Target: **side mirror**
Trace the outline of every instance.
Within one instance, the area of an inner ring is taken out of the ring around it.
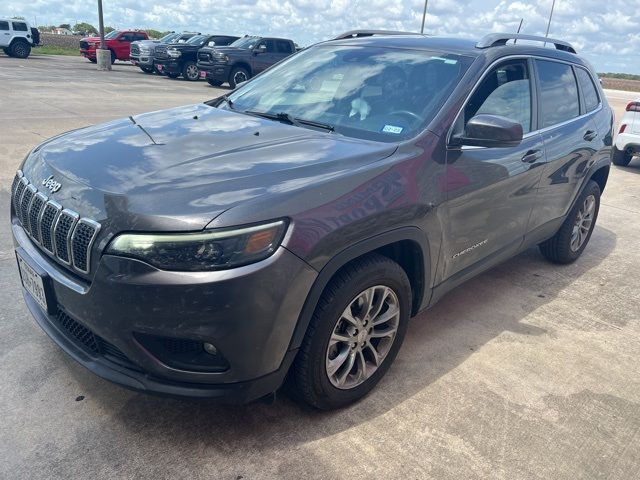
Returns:
[[[470,119],[467,123],[464,133],[453,137],[453,139],[456,145],[462,145],[499,148],[504,147],[513,147],[517,146],[521,143],[523,136],[523,129],[521,124],[505,117],[496,115],[482,114],[478,114]]]
[[[254,53],[254,54],[258,55],[256,54],[266,53],[267,49],[266,45],[262,44],[255,48]]]

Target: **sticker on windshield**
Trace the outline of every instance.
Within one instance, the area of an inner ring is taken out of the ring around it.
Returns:
[[[389,124],[383,126],[382,132],[387,133],[399,134],[403,131],[403,127],[392,125],[387,125]]]

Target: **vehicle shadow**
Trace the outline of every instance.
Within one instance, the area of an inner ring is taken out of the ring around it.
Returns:
[[[640,156],[636,156],[634,157],[633,157],[630,163],[625,167],[618,166],[614,167],[620,170],[627,172],[638,174],[640,173]]]
[[[198,463],[197,452],[206,447],[234,456],[246,452],[248,445],[261,451],[280,450],[336,434],[381,415],[402,404],[457,367],[484,345],[506,332],[522,336],[541,336],[550,332],[523,321],[528,315],[550,302],[561,292],[601,263],[615,248],[616,235],[608,229],[596,227],[589,246],[582,257],[572,265],[558,266],[546,262],[536,249],[531,249],[503,264],[469,281],[448,294],[433,308],[412,319],[406,339],[398,357],[386,376],[371,394],[355,405],[334,412],[319,412],[296,403],[285,394],[280,394],[273,405],[258,403],[243,406],[219,406],[200,401],[175,400],[128,392],[99,379],[75,364],[71,368],[72,374],[98,404],[102,412],[131,436],[142,439],[150,437],[160,438],[164,447],[175,448]],[[617,319],[624,325],[626,319]]]

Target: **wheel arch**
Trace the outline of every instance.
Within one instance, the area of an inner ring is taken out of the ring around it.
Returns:
[[[229,75],[230,77],[234,69],[239,68],[243,68],[247,70],[251,76],[253,76],[253,72],[251,66],[246,62],[241,60],[234,63],[233,63],[229,71]]]
[[[594,180],[599,185],[601,193],[603,192],[607,182],[610,170],[610,165],[605,165],[600,167],[593,171],[589,178],[590,180]]]
[[[325,264],[308,294],[297,322],[289,347],[290,351],[299,347],[303,339],[311,318],[318,302],[327,285],[338,272],[354,261],[366,255],[373,253],[378,253],[395,261],[403,268],[409,279],[412,290],[412,303],[411,316],[417,314],[429,299],[430,291],[427,284],[431,271],[428,239],[422,230],[416,227],[402,227],[364,240],[341,251]]]

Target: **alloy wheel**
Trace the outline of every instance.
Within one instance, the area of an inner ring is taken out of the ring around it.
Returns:
[[[358,386],[371,377],[384,361],[394,342],[400,321],[400,310],[398,298],[392,289],[383,284],[365,289],[353,299],[342,313],[334,328],[326,350],[326,373],[332,385],[340,389],[350,389]]]
[[[247,81],[247,77],[245,73],[241,71],[239,71],[234,74],[234,82],[236,85],[243,82]]]
[[[570,247],[573,252],[577,251],[581,248],[589,234],[593,220],[595,211],[596,201],[594,195],[588,195],[585,199],[577,214],[576,221],[575,221],[571,236]]]
[[[199,76],[199,72],[197,66],[193,65],[189,65],[186,70],[186,73],[189,80],[196,80]]]

